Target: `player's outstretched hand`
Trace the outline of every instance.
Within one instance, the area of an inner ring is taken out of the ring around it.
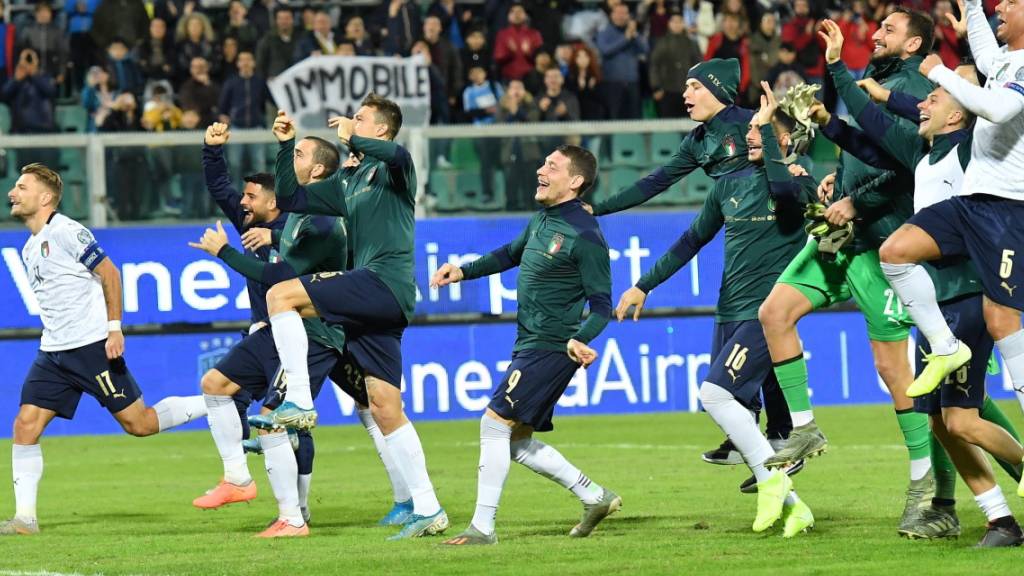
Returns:
[[[644,291],[634,285],[626,291],[621,297],[615,311],[616,318],[620,323],[624,318],[631,307],[634,308],[633,320],[637,321],[643,308],[647,295]]]
[[[338,117],[333,117],[328,120],[328,126],[337,130],[338,138],[347,143],[353,134],[354,126],[354,120],[350,118],[340,116]]]
[[[596,360],[598,353],[592,348],[574,339],[570,339],[567,344],[567,353],[571,360],[580,364],[585,368],[591,364]]]
[[[834,185],[836,177],[836,173],[832,172],[822,179],[817,189],[819,201],[825,204],[830,202],[832,198],[834,190]]]
[[[210,125],[206,130],[204,141],[207,146],[221,146],[227,143],[230,137],[230,133],[228,125],[225,123],[217,122]]]
[[[760,107],[757,113],[757,120],[759,127],[770,124],[778,108],[778,102],[769,83],[765,81],[761,81],[760,85],[764,93],[760,96]]]
[[[825,212],[825,217],[828,222],[836,226],[842,226],[856,217],[857,212],[850,197],[846,197],[830,205]]]
[[[279,142],[286,142],[295,138],[296,134],[293,120],[289,117],[285,111],[279,110],[273,124],[272,131]]]
[[[125,341],[123,332],[120,330],[115,331],[109,331],[107,340],[105,346],[106,355],[108,360],[113,360],[123,356],[125,347]]]
[[[206,230],[198,243],[189,242],[189,246],[203,250],[212,256],[216,257],[224,246],[228,244],[228,239],[220,220],[216,222],[216,230],[208,228]]]
[[[245,249],[254,251],[262,247],[272,245],[272,235],[270,229],[261,227],[253,227],[245,231],[241,237],[242,244]]]
[[[842,32],[837,23],[830,19],[826,19],[821,22],[821,30],[817,33],[826,43],[825,59],[828,64],[832,64],[840,60],[844,39]]]
[[[440,267],[431,279],[430,286],[434,288],[445,286],[460,281],[464,278],[464,274],[461,268],[455,266],[450,263],[446,263]]]
[[[881,85],[878,81],[872,78],[866,78],[857,81],[858,86],[867,92],[872,101],[883,104],[887,103],[890,95],[890,90]]]

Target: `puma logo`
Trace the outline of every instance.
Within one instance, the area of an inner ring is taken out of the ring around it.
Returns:
[[[1008,285],[1004,280],[1003,282],[1001,282],[1000,286],[1008,292],[1010,297],[1012,298],[1014,292],[1017,287],[1016,285],[1012,286]]]
[[[734,384],[738,378],[738,374],[731,368],[729,368],[727,372],[731,377],[733,381]]]
[[[117,399],[117,398],[126,399],[126,395],[122,392],[115,392],[112,396],[112,398]]]
[[[506,395],[505,398],[506,400],[514,410],[515,404],[519,401],[514,401],[509,397],[511,396]]]
[[[739,207],[739,202],[735,197],[731,197],[730,196],[729,201],[733,203],[735,209]]]
[[[969,396],[969,392],[971,387],[970,385],[956,385],[955,388],[966,396]]]
[[[953,185],[953,182],[948,180],[943,179],[943,183],[951,187],[952,189]]]

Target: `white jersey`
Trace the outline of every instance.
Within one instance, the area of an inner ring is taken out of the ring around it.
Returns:
[[[996,124],[979,116],[974,127],[971,161],[966,171],[962,195],[987,194],[1024,202],[1024,112],[1001,124]],[[987,79],[985,89],[997,93],[1001,99],[1019,98],[1024,99],[1024,50],[1006,51],[1004,46],[998,53],[993,53],[986,63],[991,74]]]
[[[966,144],[962,142],[953,147],[943,158],[934,164],[930,164],[928,155],[924,156],[915,168],[914,207],[915,213],[927,207],[962,193],[965,172],[961,165],[959,157],[959,147]]]
[[[90,231],[79,223],[61,214],[55,213],[38,233],[31,236],[22,249],[22,260],[27,269],[30,285],[39,303],[43,328],[40,349],[44,351],[59,351],[72,349],[107,339],[108,321],[105,301],[100,279],[91,271],[106,257]]]

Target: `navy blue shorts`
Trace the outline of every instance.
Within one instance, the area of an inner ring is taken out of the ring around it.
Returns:
[[[401,387],[402,367],[401,341],[407,321],[393,293],[375,273],[366,269],[358,269],[345,272],[325,272],[299,277],[319,316],[329,323],[341,324],[345,330],[347,347],[367,375],[382,379],[396,387]]]
[[[569,358],[566,352],[530,349],[515,352],[504,379],[495,389],[488,407],[503,418],[529,425],[539,432],[545,432],[553,429],[552,418],[555,406],[580,366]]]
[[[104,407],[113,414],[121,411],[142,397],[142,393],[130,372],[123,357],[111,361],[107,359],[105,348],[106,340],[65,351],[45,352],[40,350],[25,379],[21,394],[21,405],[27,404],[54,411],[60,417],[72,420],[83,392],[93,396]]]
[[[749,409],[756,411],[761,409],[760,390],[767,381],[775,378],[773,367],[761,324],[757,319],[731,322],[716,323],[713,338],[710,368],[705,380],[729,391],[742,404]]]
[[[356,401],[360,406],[369,407],[369,401],[365,385],[364,372],[358,362],[347,348],[345,352],[341,355],[328,377],[344,392]]]
[[[265,327],[247,336],[234,346],[214,367],[232,382],[240,386],[241,390],[234,395],[235,400],[246,407],[254,401],[264,400],[264,405],[272,409],[279,405],[286,389],[286,383],[270,327]],[[311,340],[307,357],[312,396],[317,397],[324,381],[335,365],[338,359],[337,351]]]
[[[940,304],[940,308],[954,335],[970,347],[973,355],[972,360],[967,364],[948,376],[945,382],[930,394],[914,399],[915,411],[932,415],[941,414],[941,408],[953,407],[981,409],[984,404],[987,367],[988,360],[992,353],[994,342],[989,334],[983,317],[982,298],[980,294],[970,296]],[[918,343],[916,361],[918,375],[924,369],[923,356],[931,351],[927,340],[918,334]]]
[[[923,209],[907,221],[911,224],[920,227],[934,239],[944,257],[963,255],[968,256],[975,264],[986,296],[997,303],[1019,310],[1024,310],[1024,218],[1024,202],[987,195],[976,194],[968,196],[956,196]]]

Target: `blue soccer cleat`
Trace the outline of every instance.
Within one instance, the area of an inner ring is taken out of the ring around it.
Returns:
[[[392,508],[384,517],[379,520],[378,524],[382,526],[400,526],[404,524],[412,514],[414,508],[412,498],[403,502],[395,502]]]
[[[260,442],[259,441],[258,437],[251,437],[243,440],[242,444],[244,453],[262,454],[263,450]]]
[[[314,408],[306,409],[301,408],[293,402],[286,401],[268,415],[276,428],[292,428],[302,430],[308,430],[314,428],[317,422],[317,412]]]
[[[449,525],[449,521],[445,511],[442,507],[438,512],[430,516],[426,516],[411,514],[403,526],[402,530],[398,533],[386,539],[392,541],[415,538],[430,535],[436,535],[445,531]]]

